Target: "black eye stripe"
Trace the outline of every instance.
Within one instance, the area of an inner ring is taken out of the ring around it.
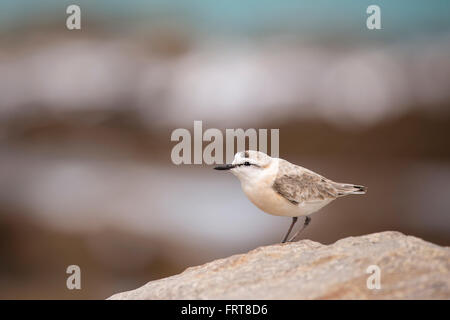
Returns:
[[[247,161],[245,162],[237,165],[240,166],[252,166],[259,167],[258,165],[251,163]]]

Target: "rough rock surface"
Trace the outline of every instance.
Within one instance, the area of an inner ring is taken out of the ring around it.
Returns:
[[[383,232],[357,237],[348,237],[330,245],[325,245],[305,239],[296,243],[277,244],[258,248],[247,253],[213,261],[203,265],[189,268],[180,274],[170,277],[150,282],[138,289],[113,295],[110,299],[450,299],[450,247],[441,247],[411,236],[407,236],[397,232]],[[368,289],[367,282],[371,274],[367,273],[367,269],[371,264],[380,267],[380,279],[381,289]]]

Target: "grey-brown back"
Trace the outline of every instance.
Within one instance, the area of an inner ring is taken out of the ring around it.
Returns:
[[[325,200],[329,199],[332,200],[338,197],[351,194],[365,193],[365,187],[349,184],[337,183],[318,174],[312,171],[299,166],[294,165],[283,159],[279,159],[279,166],[277,175],[272,186],[275,191],[294,204],[298,204],[304,202]]]

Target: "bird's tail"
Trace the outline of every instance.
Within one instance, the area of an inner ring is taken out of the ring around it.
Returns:
[[[367,191],[367,187],[359,185],[350,184],[340,183],[336,183],[335,186],[336,190],[337,188],[338,194],[339,196],[343,196],[351,194],[365,194]]]

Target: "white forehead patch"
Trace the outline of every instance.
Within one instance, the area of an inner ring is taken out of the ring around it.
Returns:
[[[265,154],[261,152],[250,150],[248,151],[244,151],[236,153],[233,162],[233,164],[241,163],[245,161],[249,161],[253,163],[265,163],[269,162],[271,158]]]
[[[246,157],[243,157],[244,152],[240,152],[236,153],[234,158],[233,163],[234,164],[242,162],[245,158]]]

